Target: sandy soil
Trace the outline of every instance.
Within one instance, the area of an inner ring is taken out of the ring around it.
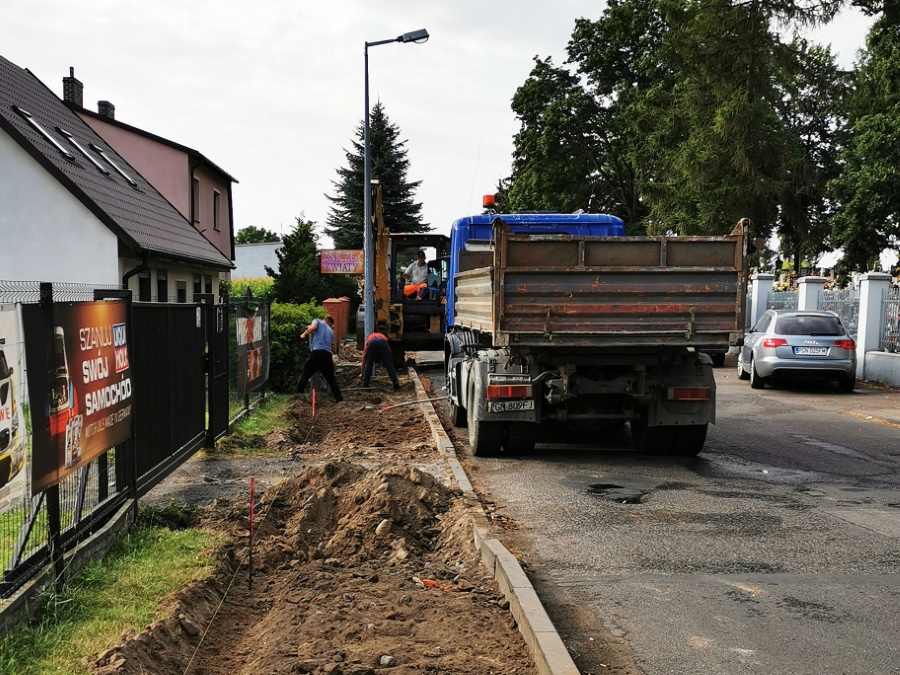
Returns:
[[[177,493],[179,501],[202,505],[198,526],[215,528],[230,534],[230,543],[217,553],[218,568],[212,579],[167,598],[165,617],[138,633],[127,634],[103,653],[84,659],[94,673],[177,675],[301,674],[360,675],[376,673],[534,674],[533,661],[505,603],[479,559],[471,541],[471,519],[464,502],[453,488],[417,406],[383,410],[386,406],[416,398],[410,383],[393,393],[385,377],[373,391],[346,391],[345,402],[335,405],[328,396],[320,396],[315,421],[305,398],[294,399],[286,427],[260,440],[273,454],[264,458],[197,459],[152,492],[150,502],[165,503]],[[257,475],[265,489],[254,505],[254,535],[250,546],[250,510],[247,485],[249,475]],[[357,385],[356,372],[349,368],[342,376],[345,390]]]

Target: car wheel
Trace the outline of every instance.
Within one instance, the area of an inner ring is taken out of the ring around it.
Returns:
[[[746,380],[750,379],[750,375],[744,368],[742,354],[739,354],[737,358],[737,375],[740,380]]]
[[[855,376],[849,375],[838,380],[838,387],[840,391],[847,393],[851,393],[854,391],[856,382]]]
[[[750,367],[750,386],[754,389],[764,389],[766,385],[766,379],[759,375],[756,366],[755,362],[751,360]]]
[[[724,366],[725,362],[725,354],[711,354],[712,365],[715,367],[720,367]]]

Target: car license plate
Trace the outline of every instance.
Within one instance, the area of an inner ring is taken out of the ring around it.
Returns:
[[[827,354],[827,348],[823,347],[794,347],[794,355],[810,355],[823,356]]]
[[[534,400],[527,400],[493,401],[489,402],[489,406],[490,412],[496,413],[503,412],[534,410]]]

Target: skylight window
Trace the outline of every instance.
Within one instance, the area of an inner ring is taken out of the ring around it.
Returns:
[[[104,167],[81,145],[77,141],[73,136],[73,135],[60,127],[56,127],[56,130],[61,134],[87,159],[102,173],[108,176],[110,172]]]
[[[137,182],[135,181],[126,173],[109,157],[105,153],[103,149],[90,142],[89,147],[97,153],[118,173],[133,187],[137,187]]]
[[[34,119],[32,115],[28,112],[16,105],[13,105],[13,110],[21,116],[40,134],[63,155],[69,159],[74,160],[75,156],[68,151]]]

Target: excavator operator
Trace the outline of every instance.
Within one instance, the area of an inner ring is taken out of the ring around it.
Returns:
[[[407,282],[404,286],[403,294],[405,298],[412,299],[421,299],[425,297],[428,290],[427,280],[428,274],[428,268],[426,264],[426,255],[424,250],[419,250],[416,261],[412,262],[401,275],[401,279],[405,279]]]

